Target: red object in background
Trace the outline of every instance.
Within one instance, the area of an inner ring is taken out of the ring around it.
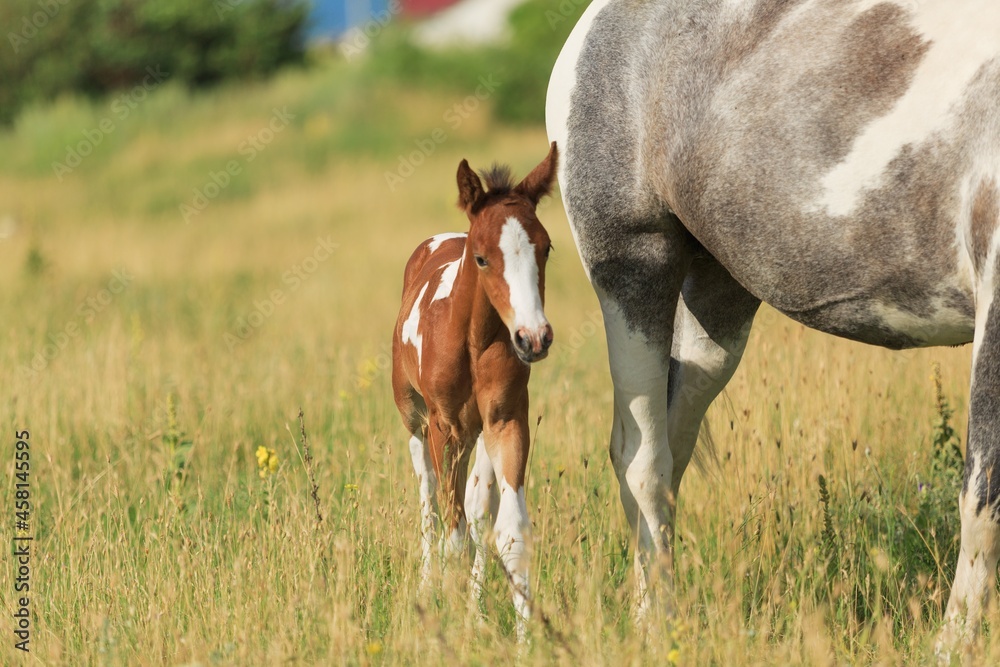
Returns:
[[[431,14],[446,8],[456,3],[459,0],[401,0],[402,10],[405,15],[412,16],[421,16]]]

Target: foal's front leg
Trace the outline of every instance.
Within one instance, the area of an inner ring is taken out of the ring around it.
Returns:
[[[527,391],[525,387],[523,397],[518,398],[510,412],[497,410],[496,403],[493,404],[494,414],[492,418],[488,415],[484,425],[485,447],[499,482],[499,506],[494,529],[497,549],[510,581],[517,618],[517,634],[520,641],[524,640],[526,633],[526,622],[530,617],[530,597],[529,578],[531,526],[527,511],[524,485],[529,446],[528,410]]]

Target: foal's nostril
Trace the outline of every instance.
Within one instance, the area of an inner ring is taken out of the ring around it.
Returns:
[[[517,348],[523,351],[528,351],[528,341],[527,337],[523,335],[522,330],[518,330],[515,334],[515,344]]]
[[[546,350],[552,345],[554,338],[554,334],[551,326],[546,326],[542,338],[542,349]]]

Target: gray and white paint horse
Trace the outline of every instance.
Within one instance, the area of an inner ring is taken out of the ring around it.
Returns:
[[[995,578],[1000,544],[1000,304],[992,307],[998,283],[1000,192],[1000,2],[982,0],[595,0],[578,23],[557,61],[549,87],[546,115],[549,135],[565,152],[558,176],[577,246],[603,308],[615,391],[610,451],[624,507],[636,533],[641,607],[649,604],[645,587],[652,570],[669,572],[674,502],[706,409],[732,376],[761,300],[811,328],[890,349],[974,343],[967,463],[961,498],[961,552],[947,610],[947,638],[977,626]]]

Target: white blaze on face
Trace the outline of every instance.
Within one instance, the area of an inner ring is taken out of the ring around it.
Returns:
[[[855,140],[847,157],[821,179],[824,191],[817,208],[837,216],[849,214],[859,202],[866,190],[879,187],[885,170],[907,145],[919,145],[937,132],[948,129],[968,87],[982,66],[1000,53],[1000,4],[993,0],[968,0],[958,9],[955,3],[942,0],[929,1],[897,0],[896,4],[913,11],[911,22],[913,30],[929,45],[908,89],[889,112],[868,125]],[[865,0],[858,7],[862,11],[880,3]]]
[[[422,288],[415,301],[407,319],[403,324],[401,332],[402,342],[411,344],[415,347],[418,357],[418,372],[420,371],[422,352],[422,336],[419,332],[420,310],[420,306],[428,286],[426,283]]]
[[[534,246],[531,242],[522,224],[517,218],[508,217],[502,229],[499,244],[504,260],[504,277],[509,289],[509,299],[513,314],[512,334],[522,327],[535,330],[548,325],[543,309],[539,286],[539,272]]]

